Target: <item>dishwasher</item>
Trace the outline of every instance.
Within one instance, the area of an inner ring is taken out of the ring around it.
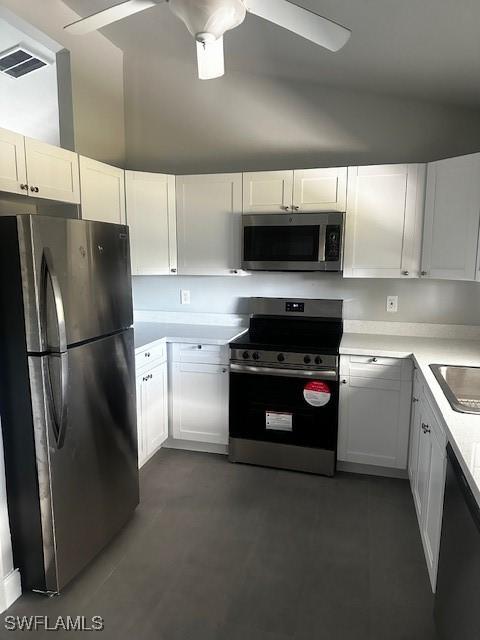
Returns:
[[[447,471],[439,562],[434,612],[438,632],[440,640],[478,640],[480,636],[480,508],[469,486],[450,443],[447,447]]]

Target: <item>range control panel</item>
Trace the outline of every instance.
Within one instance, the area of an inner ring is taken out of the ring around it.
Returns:
[[[287,301],[285,304],[285,311],[288,312],[304,313],[305,308],[305,304],[303,302],[293,301]]]

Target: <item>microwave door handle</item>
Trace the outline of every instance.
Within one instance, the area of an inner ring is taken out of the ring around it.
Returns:
[[[325,256],[326,234],[326,224],[322,223],[319,227],[319,235],[318,262],[320,263],[325,261]]]

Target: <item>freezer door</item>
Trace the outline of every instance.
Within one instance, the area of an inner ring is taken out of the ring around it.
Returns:
[[[59,592],[102,548],[123,527],[139,501],[138,484],[133,328],[121,333],[68,349],[67,356],[66,392],[62,393],[62,358],[52,355],[29,357],[33,405],[37,408],[34,429],[40,494],[44,560],[47,591]],[[62,410],[66,416],[61,437]]]
[[[65,219],[46,216],[17,216],[27,343],[27,351],[36,353],[62,349],[62,338],[70,345],[113,333],[129,327],[133,323],[131,288],[128,227],[98,222]]]

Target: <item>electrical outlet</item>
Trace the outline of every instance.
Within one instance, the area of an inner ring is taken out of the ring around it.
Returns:
[[[180,290],[180,296],[181,304],[184,305],[190,304],[190,290],[182,290],[184,289]]]
[[[387,296],[387,300],[386,307],[387,312],[396,313],[398,310],[398,296]]]

